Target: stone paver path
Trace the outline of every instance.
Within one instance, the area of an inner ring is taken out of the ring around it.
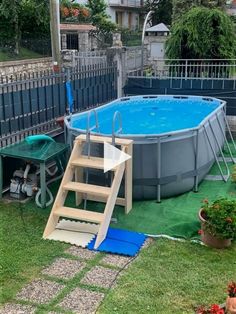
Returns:
[[[13,304],[7,303],[9,304],[5,304],[5,305],[1,310],[0,308],[0,313],[3,314],[34,314],[36,310],[36,308],[32,306],[28,305],[18,304]]]
[[[38,279],[33,281],[29,284],[24,287],[17,295],[17,299],[31,302],[41,304],[49,303],[52,299],[56,297],[59,292],[64,288],[64,286],[58,283],[51,281]]]
[[[106,295],[110,288],[115,285],[119,274],[122,274],[124,269],[133,262],[133,258],[111,254],[106,254],[92,251],[74,246],[72,246],[65,251],[66,257],[61,257],[54,260],[52,264],[42,270],[41,275],[42,278],[36,279],[24,287],[16,296],[15,303],[9,303],[0,309],[0,314],[33,314],[38,310],[43,309],[43,313],[54,314],[59,314],[61,309],[63,313],[71,313],[89,314],[94,313]],[[152,243],[148,239],[143,247],[146,247]]]
[[[77,274],[84,268],[86,264],[83,262],[77,260],[73,260],[65,258],[57,258],[53,264],[43,270],[42,273],[46,275],[53,276],[64,279],[70,279],[74,277]]]
[[[68,250],[65,251],[65,253],[70,254],[73,256],[78,257],[82,259],[89,260],[93,259],[98,253],[97,251],[93,251],[79,247],[75,246],[71,246]]]
[[[94,313],[100,303],[104,297],[104,294],[100,292],[96,292],[83,289],[78,287],[65,297],[59,305],[60,306],[65,309],[70,310],[76,312],[74,313],[87,314]]]
[[[110,287],[115,280],[117,275],[118,275],[118,271],[100,266],[96,266],[87,272],[85,276],[81,281],[81,283],[86,284],[93,286],[96,286],[104,288],[110,288]]]

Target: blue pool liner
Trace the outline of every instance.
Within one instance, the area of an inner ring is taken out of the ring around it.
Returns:
[[[109,228],[108,231],[106,238],[102,243],[96,250],[97,251],[105,252],[123,255],[130,256],[134,256],[139,252],[147,237],[147,236],[141,233],[119,229]],[[94,247],[96,239],[96,237],[89,243],[87,248],[90,250],[95,250]]]

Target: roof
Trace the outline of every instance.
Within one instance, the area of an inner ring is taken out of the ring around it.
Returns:
[[[158,24],[147,29],[146,28],[146,32],[168,32],[170,31],[164,23],[159,23],[161,24]]]
[[[96,27],[90,24],[60,24],[60,30],[69,31],[75,31],[84,32],[92,30],[96,30]]]

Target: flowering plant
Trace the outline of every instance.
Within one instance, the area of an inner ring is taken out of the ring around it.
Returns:
[[[236,282],[233,281],[229,283],[228,286],[227,293],[228,291],[228,296],[231,297],[236,297]]]
[[[197,309],[196,313],[199,314],[225,314],[225,310],[221,308],[218,304],[212,304],[210,308],[206,308],[202,306]]]
[[[215,200],[211,205],[207,199],[203,200],[203,205],[201,209],[201,216],[204,220],[203,226],[203,230],[207,231],[210,234],[219,238],[226,239],[236,239],[236,200],[232,200],[221,198],[222,199]]]

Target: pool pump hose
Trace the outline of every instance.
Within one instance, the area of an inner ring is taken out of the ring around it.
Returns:
[[[64,173],[61,173],[60,175],[54,178],[53,178],[46,183],[46,191],[49,197],[48,203],[47,201],[46,203],[46,207],[50,206],[52,204],[54,199],[52,194],[48,187],[49,184],[53,182],[62,178]],[[35,197],[35,201],[38,207],[42,208],[43,207],[39,199],[41,195],[41,188],[40,188],[37,193]],[[56,167],[54,171],[50,171],[47,167],[46,170],[46,171],[50,176],[54,176],[58,170],[58,167]]]

